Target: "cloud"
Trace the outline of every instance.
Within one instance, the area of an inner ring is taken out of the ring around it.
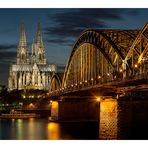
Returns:
[[[63,46],[68,46],[66,45],[71,46],[72,44],[71,43],[75,41],[72,39],[68,39],[64,38],[66,39],[62,38],[55,38],[49,39],[48,37],[45,41],[44,39],[44,42],[55,44],[59,44]]]
[[[16,51],[7,51],[5,52],[0,52],[0,63],[11,63],[15,61],[16,57]]]
[[[16,49],[17,47],[17,45],[15,44],[10,44],[6,45],[4,44],[0,44],[0,52],[3,51],[9,50],[12,49]]]
[[[16,28],[14,27],[10,27],[12,28],[5,28],[7,29],[1,28],[0,29],[0,34],[7,35],[11,35],[9,34],[15,33],[16,29],[15,31]]]
[[[1,65],[2,63],[6,64],[7,63],[11,63],[15,61],[17,53],[16,55],[16,52],[17,44],[0,44],[0,61]]]
[[[127,9],[127,14],[131,15],[132,16],[140,15],[139,14],[139,9],[138,8],[136,9]]]
[[[70,40],[69,42],[69,38],[74,38],[78,37],[81,32],[86,29],[91,28],[101,29],[102,28],[108,28],[110,27],[105,20],[124,20],[124,15],[133,15],[138,14],[138,13],[137,9],[102,9],[98,8],[92,9],[89,8],[85,9],[63,9],[52,16],[50,14],[50,18],[55,24],[54,26],[50,26],[44,29],[44,33],[47,35],[52,35],[52,39],[48,39],[47,42],[54,43],[65,44],[69,46],[71,44],[73,40]]]
[[[8,76],[10,65],[10,63],[14,63],[16,60],[16,51],[3,51],[2,53],[0,49],[0,77],[1,79],[0,84],[4,84],[7,85]],[[10,49],[9,47],[8,49]]]

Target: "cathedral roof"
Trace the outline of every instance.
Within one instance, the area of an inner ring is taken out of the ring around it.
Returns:
[[[36,69],[42,72],[47,72],[54,71],[54,65],[50,65],[46,64],[39,65],[35,64],[37,65],[25,64],[13,64],[12,67],[12,73],[13,71],[16,72],[14,71],[23,72],[27,72],[32,71]]]

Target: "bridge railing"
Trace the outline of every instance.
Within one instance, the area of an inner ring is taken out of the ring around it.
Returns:
[[[57,90],[50,92],[49,91],[49,96],[57,96],[68,93],[72,92],[79,91],[86,89],[87,89],[98,86],[99,85],[101,85],[112,82],[130,81],[141,80],[148,79],[148,73],[146,72],[147,73],[143,73],[132,76],[122,79],[123,78],[111,79],[105,79],[101,81],[101,79],[98,84],[95,79],[94,82],[87,82],[90,84],[87,84],[84,82],[76,86],[75,85],[63,88],[61,88]]]
[[[143,80],[141,79],[145,80],[143,79],[148,79],[148,72],[144,72],[146,73],[137,74],[133,76],[125,78],[127,79],[125,80]]]

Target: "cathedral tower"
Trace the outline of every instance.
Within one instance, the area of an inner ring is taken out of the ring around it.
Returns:
[[[17,64],[29,64],[29,60],[27,48],[26,36],[24,26],[24,22],[22,21],[21,25],[21,29],[19,42],[17,50]]]
[[[29,58],[26,39],[25,31],[24,27],[24,23],[22,21],[21,28],[20,37],[18,46],[17,51],[17,59],[16,63],[12,64],[10,67],[10,69],[8,81],[8,88],[10,91],[13,90],[17,89],[19,90],[28,89],[47,90],[48,90],[50,85],[52,73],[56,72],[56,67],[54,64],[50,64],[46,63],[45,54],[45,49],[43,45],[41,26],[39,22],[38,24],[37,31],[35,40],[33,40],[32,48],[32,52],[31,59]],[[31,62],[28,61],[30,60]]]
[[[37,28],[37,30],[35,42],[33,40],[32,49],[32,63],[41,64],[46,64],[45,51],[44,44],[43,46],[42,34],[40,22],[39,21]]]

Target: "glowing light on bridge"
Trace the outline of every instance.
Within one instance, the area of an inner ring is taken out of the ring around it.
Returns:
[[[99,79],[102,77],[99,75],[98,78]]]
[[[123,71],[122,69],[119,70],[121,74]]]
[[[135,64],[135,68],[139,67],[137,66],[139,65]]]
[[[99,95],[96,100],[99,102],[101,101],[101,97]]]
[[[25,99],[26,97],[24,94],[23,98]]]
[[[34,108],[36,106],[32,103],[30,103],[29,106],[30,109]]]

